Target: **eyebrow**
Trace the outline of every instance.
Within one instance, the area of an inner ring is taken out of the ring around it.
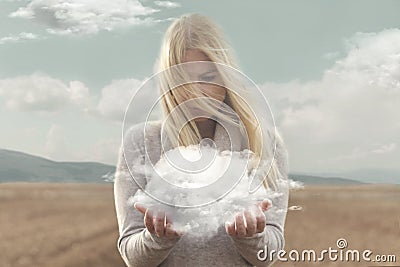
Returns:
[[[217,71],[217,69],[215,68],[212,69],[204,73],[199,75],[199,76],[203,76],[210,73]]]

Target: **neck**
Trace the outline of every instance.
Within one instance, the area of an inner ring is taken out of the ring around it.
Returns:
[[[208,119],[203,119],[205,120],[196,121],[196,124],[202,138],[202,139],[207,138],[214,139],[214,135],[216,126],[216,122],[214,120]]]

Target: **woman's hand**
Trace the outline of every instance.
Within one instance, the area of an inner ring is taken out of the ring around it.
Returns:
[[[271,204],[270,200],[266,199],[262,201],[255,205],[253,214],[250,210],[244,210],[243,212],[237,213],[235,217],[235,221],[231,223],[227,222],[225,224],[226,231],[228,235],[235,237],[251,237],[258,233],[263,232],[266,224],[266,218],[264,212],[270,208]]]
[[[134,205],[135,209],[144,214],[144,224],[149,232],[159,237],[173,238],[183,235],[179,233],[172,228],[172,223],[170,219],[166,215],[164,211],[155,211],[145,207],[143,205],[136,202]]]

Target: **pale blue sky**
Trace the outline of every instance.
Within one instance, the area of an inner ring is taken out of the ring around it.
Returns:
[[[45,7],[42,0],[25,1],[0,0],[0,96],[2,129],[0,133],[0,147],[22,151],[58,160],[99,161],[114,164],[121,133],[120,110],[130,89],[152,74],[154,62],[158,54],[161,38],[171,19],[190,12],[196,12],[210,17],[221,26],[236,52],[242,71],[262,87],[270,101],[291,156],[291,171],[347,170],[366,167],[395,168],[400,154],[399,133],[400,127],[395,119],[400,110],[395,108],[399,95],[400,85],[396,83],[400,78],[397,73],[400,69],[399,49],[392,46],[399,43],[400,18],[400,1],[175,1],[96,1],[98,7],[84,6],[67,9],[56,5],[68,1],[56,0],[48,1],[49,6]],[[100,15],[109,11],[109,7],[120,9],[120,23],[98,19],[89,20],[90,25],[84,24],[77,18],[90,12]],[[375,119],[380,125],[368,122],[371,117],[368,107],[371,102],[379,106],[370,107],[379,110]],[[127,17],[153,20],[150,24],[128,22]],[[42,10],[66,11],[67,19],[56,18],[53,13]],[[338,93],[338,85],[349,94],[345,102]],[[358,136],[366,134],[360,130],[373,132],[368,138]],[[79,34],[67,33],[72,29],[79,30]],[[363,121],[353,130],[348,128]],[[366,70],[373,74],[364,76]],[[394,95],[386,95],[389,90]],[[337,134],[339,127],[342,135]],[[381,132],[374,132],[379,127]]]

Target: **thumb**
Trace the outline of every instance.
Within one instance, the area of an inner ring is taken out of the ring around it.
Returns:
[[[141,204],[137,202],[134,203],[134,208],[143,214],[145,214],[147,209],[148,208],[146,208]]]
[[[265,199],[259,203],[259,206],[263,212],[267,211],[272,205],[272,204],[271,200],[267,199]]]

